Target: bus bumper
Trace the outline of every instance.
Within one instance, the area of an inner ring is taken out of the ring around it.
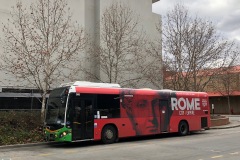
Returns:
[[[45,132],[45,140],[48,142],[53,142],[51,141],[60,142],[71,142],[72,140],[72,136],[71,129],[64,128],[54,131],[52,131],[48,129],[45,129],[44,134]]]

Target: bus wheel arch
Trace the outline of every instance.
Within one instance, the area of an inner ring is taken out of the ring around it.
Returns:
[[[103,128],[101,134],[101,139],[104,144],[110,144],[118,141],[118,130],[116,126],[117,125],[111,124],[106,124]]]
[[[189,132],[189,125],[187,121],[188,120],[181,120],[179,123],[178,128],[178,132],[180,136],[186,136]]]

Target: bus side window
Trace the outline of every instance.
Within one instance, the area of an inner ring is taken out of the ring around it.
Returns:
[[[119,95],[105,94],[98,94],[97,97],[97,107],[95,112],[100,111],[100,115],[105,117],[106,118],[119,118],[120,116],[120,102]]]

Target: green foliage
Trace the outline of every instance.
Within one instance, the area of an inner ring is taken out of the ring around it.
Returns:
[[[25,143],[29,143],[40,142],[44,140],[43,138],[42,125],[40,112],[26,111],[27,112],[13,111],[1,111],[0,114],[0,145],[21,144]]]

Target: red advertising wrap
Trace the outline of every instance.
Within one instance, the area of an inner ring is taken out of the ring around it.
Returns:
[[[64,102],[62,121],[59,122],[58,128],[54,128],[53,122],[50,122],[51,116],[47,114],[46,123],[46,137],[54,137],[52,140],[65,141],[101,140],[105,143],[112,143],[118,140],[119,138],[167,133],[177,132],[181,135],[187,135],[189,132],[202,130],[210,127],[210,112],[208,96],[205,92],[192,92],[180,91],[162,90],[140,89],[134,89],[120,88],[120,86],[113,84],[105,84],[97,86],[96,83],[90,85],[76,85],[82,83],[76,83],[72,85],[61,87],[60,91],[61,95],[65,101]],[[61,137],[61,133],[57,133],[57,135],[53,132],[54,129],[61,130],[60,128],[65,128],[66,135]],[[48,109],[50,113],[53,105],[48,103]],[[55,97],[50,94],[49,98],[50,102]],[[52,95],[56,94],[53,91]],[[50,134],[55,134],[54,136]]]

